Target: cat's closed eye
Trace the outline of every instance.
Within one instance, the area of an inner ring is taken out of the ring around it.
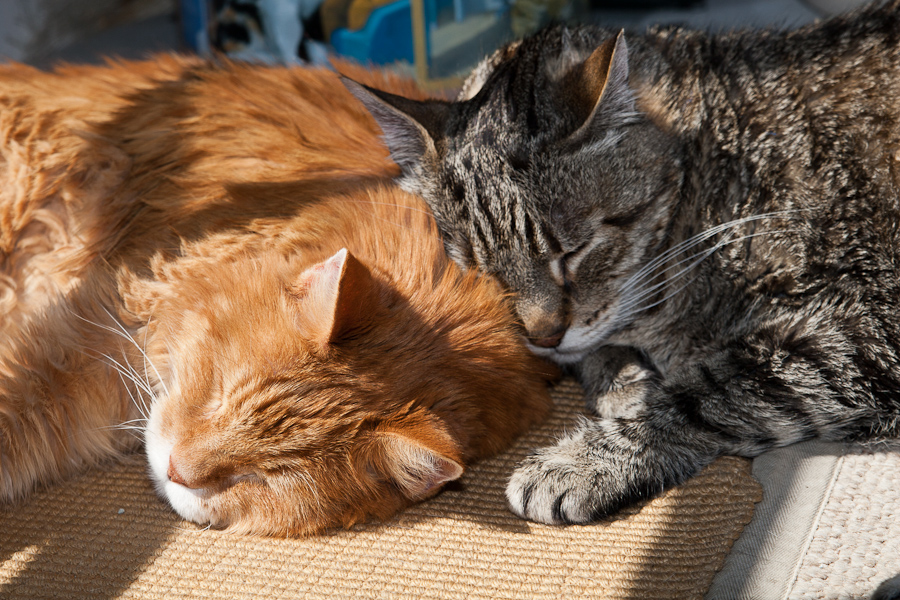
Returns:
[[[588,246],[588,242],[583,242],[574,249],[565,252],[550,262],[551,273],[555,282],[562,287],[566,287],[570,285],[580,263]]]
[[[0,138],[0,156],[15,156],[21,168],[0,170],[0,213],[15,212],[14,224],[0,233],[13,260],[0,260],[0,287],[19,290],[0,301],[0,501],[22,500],[34,489],[119,456],[143,443],[156,491],[180,516],[200,524],[253,534],[306,535],[371,519],[387,519],[403,508],[434,495],[475,461],[500,451],[549,409],[546,381],[556,372],[526,350],[508,298],[496,279],[462,271],[447,259],[431,213],[419,198],[399,189],[372,121],[331,71],[208,63],[185,57],[161,56],[147,62],[65,68],[50,74],[16,65],[0,65],[0,110],[14,134]],[[410,81],[351,66],[362,76],[425,98]],[[475,265],[476,250],[464,235],[456,246],[460,263]]]

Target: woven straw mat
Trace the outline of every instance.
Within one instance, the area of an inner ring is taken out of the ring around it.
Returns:
[[[371,524],[308,539],[276,539],[239,536],[201,528],[178,517],[155,495],[139,456],[38,493],[24,506],[0,508],[0,598],[225,598],[307,599],[358,598],[470,598],[475,599],[614,598],[655,599],[702,598],[732,544],[750,518],[762,491],[750,474],[749,461],[723,457],[688,483],[640,507],[624,511],[613,519],[589,526],[553,527],[521,521],[507,510],[504,494],[506,480],[517,462],[533,448],[549,444],[581,414],[581,393],[576,384],[565,380],[553,392],[558,408],[546,423],[526,435],[510,452],[472,467],[457,486],[381,525]]]

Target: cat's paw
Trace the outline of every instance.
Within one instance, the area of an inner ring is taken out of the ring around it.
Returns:
[[[634,348],[610,346],[599,348],[585,358],[578,367],[577,376],[585,391],[585,406],[587,410],[603,418],[636,417],[644,405],[645,399],[660,375],[642,353]]]
[[[630,462],[637,449],[628,442],[617,448],[596,440],[596,435],[606,426],[613,426],[612,422],[604,420],[587,423],[577,432],[561,440],[554,446],[542,448],[525,460],[514,472],[507,486],[507,497],[512,511],[522,518],[549,524],[574,524],[591,522],[603,517],[634,501],[652,494],[634,480],[635,474],[640,472],[639,466]],[[610,440],[617,436],[612,432]]]
[[[585,405],[588,410],[600,417],[607,418],[625,417],[634,418],[641,412],[654,381],[656,373],[637,363],[630,363],[623,367],[616,377],[605,391],[594,393],[587,393],[585,397]]]
[[[608,419],[584,420],[579,428],[553,446],[543,448],[527,458],[514,472],[507,486],[507,497],[512,511],[522,518],[549,524],[575,524],[592,522],[610,515],[627,506],[655,496],[672,486],[681,483],[715,458],[720,452],[713,439],[685,440],[678,431],[668,429],[668,415],[662,415],[663,429],[643,419]]]

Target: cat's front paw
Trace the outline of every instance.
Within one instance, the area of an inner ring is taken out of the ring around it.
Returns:
[[[603,473],[598,471],[585,460],[588,448],[584,447],[583,438],[577,435],[560,441],[556,446],[542,448],[527,458],[514,472],[507,486],[507,496],[511,510],[521,518],[549,524],[563,524],[586,523],[595,520],[603,477]]]
[[[580,430],[561,440],[554,446],[542,448],[525,460],[514,472],[507,486],[507,497],[512,511],[522,518],[549,524],[574,524],[591,522],[608,515],[637,500],[661,491],[657,488],[649,489],[635,478],[642,471],[635,460],[636,448],[623,439],[624,444],[614,444],[614,433],[607,439],[608,443],[600,442],[597,437],[605,427],[613,427],[613,421],[601,420],[584,424]]]
[[[694,440],[686,445],[676,432],[656,427],[641,419],[599,419],[583,422],[578,430],[562,439],[554,446],[542,448],[527,458],[514,472],[507,486],[507,497],[512,511],[522,518],[549,524],[574,524],[591,522],[610,515],[627,506],[655,496],[691,476],[717,456],[719,451],[712,440]]]
[[[585,358],[577,368],[577,376],[585,391],[585,405],[587,410],[603,418],[613,418],[620,417],[633,418],[638,415],[645,403],[645,399],[659,378],[659,373],[642,353],[634,348],[610,346],[599,348]]]
[[[637,363],[630,363],[623,368],[607,389],[601,392],[586,393],[585,404],[588,410],[600,417],[609,418],[624,417],[633,418],[638,415],[645,404],[645,399],[649,394],[656,378],[656,373]]]

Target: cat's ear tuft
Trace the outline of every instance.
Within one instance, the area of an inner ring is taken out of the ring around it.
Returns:
[[[570,99],[571,107],[583,121],[581,126],[567,139],[570,144],[580,145],[592,139],[593,135],[600,130],[613,126],[624,124],[633,119],[635,113],[633,93],[628,85],[629,68],[627,44],[622,30],[616,37],[608,40],[595,49],[584,61],[573,70],[567,82],[567,95]]]
[[[414,501],[422,500],[434,494],[448,482],[458,479],[463,473],[464,469],[460,462],[450,455],[455,454],[454,448],[447,446],[446,441],[432,436],[423,436],[404,431],[391,431],[378,434],[378,448],[375,456],[370,457],[376,470],[389,477],[407,498]]]
[[[426,153],[435,151],[437,140],[443,137],[450,105],[446,102],[437,100],[416,101],[362,85],[342,75],[341,80],[351,93],[364,104],[382,130],[384,139],[393,160],[406,172],[416,165]]]
[[[305,270],[289,289],[291,295],[300,301],[299,325],[306,336],[323,346],[341,341],[350,331],[362,323],[372,310],[373,303],[378,302],[378,286],[368,269],[343,247],[330,258]]]

